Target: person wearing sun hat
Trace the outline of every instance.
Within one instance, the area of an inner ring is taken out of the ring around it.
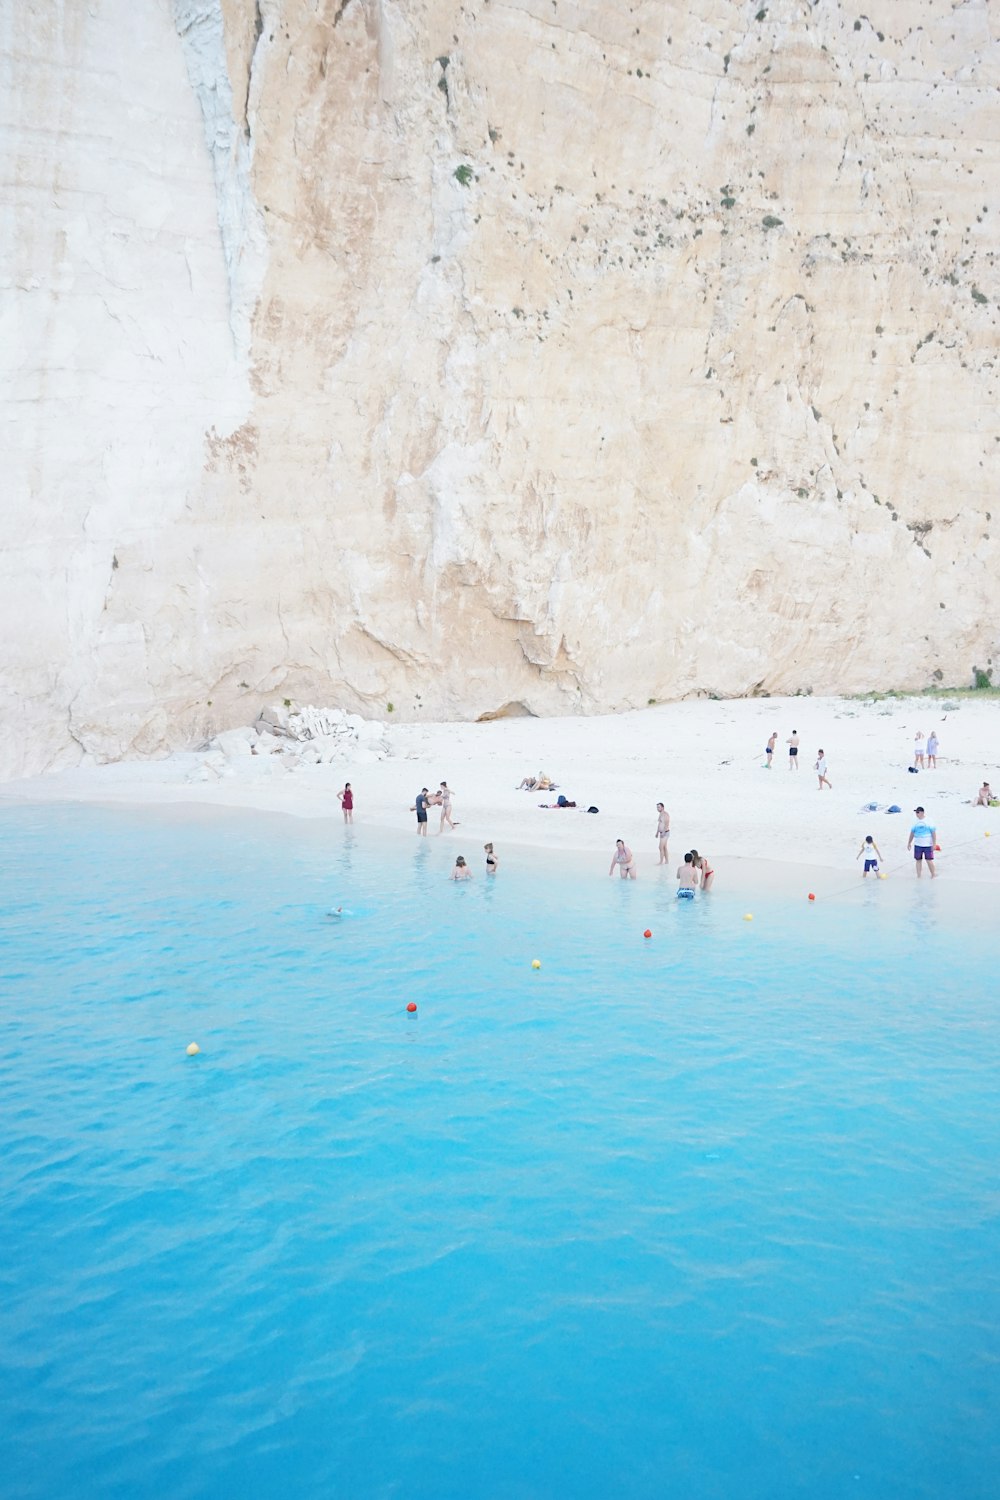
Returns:
[[[912,847],[916,864],[916,874],[918,878],[922,876],[922,864],[927,863],[932,878],[936,877],[934,858],[936,838],[936,828],[925,821],[925,810],[921,805],[913,809],[918,821],[912,825],[907,846],[908,850]]]

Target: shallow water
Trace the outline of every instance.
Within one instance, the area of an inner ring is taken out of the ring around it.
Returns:
[[[187,821],[95,808],[4,808],[0,912],[0,1119],[4,1151],[0,1278],[1,1491],[6,1496],[600,1497],[994,1497],[1000,1465],[1000,1239],[997,939],[945,915],[933,889],[888,904],[875,886],[838,907],[760,899],[751,924],[724,889],[686,906],[652,880],[627,885],[505,854],[498,880],[454,888],[442,844],[274,819],[226,817]]]

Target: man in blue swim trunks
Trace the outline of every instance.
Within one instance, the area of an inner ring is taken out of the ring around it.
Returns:
[[[908,851],[912,846],[916,865],[916,874],[919,879],[922,875],[922,864],[927,863],[932,878],[936,877],[934,858],[936,839],[936,828],[925,821],[925,809],[919,806],[913,809],[918,820],[911,828],[907,846]]]
[[[677,870],[678,889],[676,894],[679,899],[693,899],[697,882],[692,853],[688,852],[684,856],[684,862]]]

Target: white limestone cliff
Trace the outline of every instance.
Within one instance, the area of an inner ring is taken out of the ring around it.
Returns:
[[[13,727],[0,750],[5,774],[193,742],[252,719],[276,695],[403,717],[591,711],[698,693],[841,691],[965,681],[1000,650],[992,505],[1000,448],[997,353],[1000,40],[986,0],[506,0],[58,0],[0,10],[0,133],[10,188],[0,197],[0,397],[6,465],[0,536],[3,698]]]

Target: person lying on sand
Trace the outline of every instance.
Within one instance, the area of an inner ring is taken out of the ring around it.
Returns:
[[[548,790],[552,789],[553,784],[550,779],[541,771],[537,777],[525,777],[522,781],[517,789],[538,790]]]

